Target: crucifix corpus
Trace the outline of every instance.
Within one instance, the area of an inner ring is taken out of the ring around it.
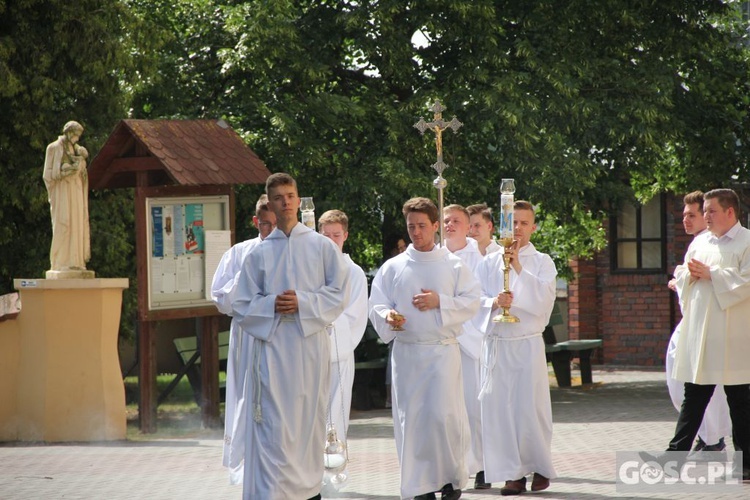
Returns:
[[[438,190],[438,205],[440,221],[439,229],[440,241],[442,247],[444,244],[443,225],[442,221],[443,211],[443,193],[444,189],[447,185],[447,181],[442,177],[442,173],[449,166],[443,160],[442,135],[443,131],[447,129],[451,129],[455,132],[463,125],[455,116],[447,123],[442,117],[442,112],[446,109],[437,99],[432,106],[428,109],[434,113],[433,120],[427,123],[422,117],[414,125],[420,132],[422,136],[427,129],[432,130],[435,134],[435,140],[437,152],[437,162],[430,166],[437,172],[438,176],[433,182],[433,186]]]

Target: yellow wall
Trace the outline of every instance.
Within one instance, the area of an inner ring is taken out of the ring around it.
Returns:
[[[19,355],[16,400],[18,429],[17,439],[24,441],[91,441],[125,439],[126,421],[124,387],[121,376],[117,346],[122,291],[127,285],[127,279],[74,279],[70,280],[16,280],[16,287],[20,289],[22,311],[17,320],[19,332]]]
[[[17,436],[18,417],[17,408],[17,391],[20,350],[20,333],[18,319],[9,319],[0,322],[0,441],[16,440]]]

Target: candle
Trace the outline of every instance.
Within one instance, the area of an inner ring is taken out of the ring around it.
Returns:
[[[501,187],[500,206],[499,234],[500,242],[503,246],[508,247],[512,244],[514,231],[513,214],[514,196],[515,188],[513,179],[502,179]]]
[[[311,197],[302,197],[301,200],[301,223],[313,230],[315,230],[315,218],[313,198]]]

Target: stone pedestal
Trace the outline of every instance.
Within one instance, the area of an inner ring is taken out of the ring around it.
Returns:
[[[43,441],[47,442],[115,440],[124,439],[126,434],[125,394],[118,356],[117,345],[123,288],[128,288],[128,279],[67,279],[41,280],[15,280],[14,285],[20,292],[22,311],[17,319],[19,332],[19,358],[17,378],[17,439],[23,441]]]
[[[0,441],[15,440],[19,421],[17,406],[18,375],[20,347],[20,334],[17,320],[20,310],[17,294],[0,295]]]
[[[46,279],[50,280],[54,279],[58,280],[63,279],[67,280],[74,279],[95,279],[95,272],[91,270],[68,270],[62,271],[48,270],[45,274]]]

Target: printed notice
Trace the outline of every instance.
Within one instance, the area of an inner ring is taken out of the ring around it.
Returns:
[[[205,255],[205,276],[206,280],[205,297],[210,300],[211,284],[216,271],[223,255],[231,246],[231,231],[209,230],[204,231],[206,252]]]

